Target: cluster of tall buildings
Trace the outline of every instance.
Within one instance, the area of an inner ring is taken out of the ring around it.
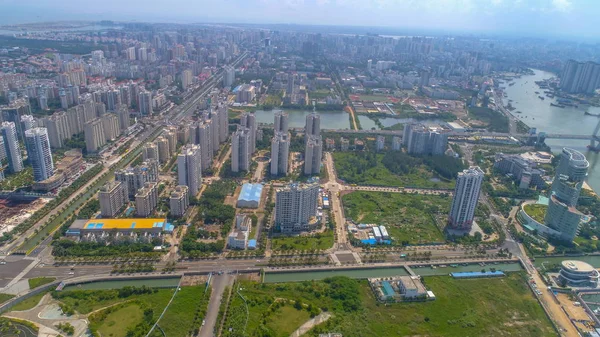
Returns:
[[[407,124],[404,126],[403,137],[403,145],[406,147],[409,154],[424,155],[443,155],[447,149],[448,139],[447,134],[428,127],[422,124]]]
[[[200,114],[199,119],[190,125],[188,131],[188,141],[193,144],[199,145],[201,156],[201,170],[204,171],[208,169],[212,166],[213,158],[219,149],[221,144],[227,140],[229,131],[228,128],[228,122],[227,107],[221,103],[216,108],[212,108]]]
[[[581,190],[589,168],[589,163],[583,154],[573,149],[568,148],[564,148],[558,165],[556,169],[556,173],[549,198],[549,203],[545,218],[545,222],[546,226],[560,233],[561,240],[573,241],[578,233],[581,220],[583,214],[576,209]]]
[[[560,79],[560,89],[566,92],[575,94],[579,93],[588,94],[593,94],[598,87],[600,87],[600,64],[590,61],[585,63],[572,60],[568,60],[563,69]]]
[[[539,189],[542,189],[546,187],[546,183],[543,177],[545,173],[544,169],[537,168],[537,163],[526,159],[519,155],[498,153],[495,158],[494,168],[503,174],[510,174],[518,182],[519,188],[526,189],[533,185]]]

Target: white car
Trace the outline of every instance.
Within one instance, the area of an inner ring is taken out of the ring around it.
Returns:
[[[75,273],[72,271],[67,274],[71,275],[74,275]]]

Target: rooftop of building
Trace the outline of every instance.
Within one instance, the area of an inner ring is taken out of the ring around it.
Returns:
[[[255,184],[249,183],[245,183],[242,187],[238,200],[253,201],[259,202],[261,197],[263,186],[263,185],[259,183]]]
[[[561,262],[561,267],[569,271],[578,272],[591,272],[595,270],[595,268],[589,264],[585,262],[576,260],[566,260]]]
[[[100,219],[76,220],[70,227],[70,229],[85,229],[89,230],[94,229],[102,230],[121,229],[143,229],[162,228],[166,230],[169,225],[166,221],[166,219],[158,218],[120,218],[118,219]]]

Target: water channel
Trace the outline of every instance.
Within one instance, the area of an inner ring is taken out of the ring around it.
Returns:
[[[360,279],[375,277],[385,277],[409,275],[404,267],[396,267],[394,268],[382,268],[364,269],[342,270],[322,271],[298,272],[266,273],[264,279],[264,283],[294,282],[298,282],[310,280],[321,280],[325,278],[336,276],[345,276]],[[433,268],[429,266],[418,268],[413,266],[412,269],[417,275],[427,276],[442,275],[447,275],[454,272],[480,271],[483,269],[488,270],[491,268],[502,271],[510,272],[523,270],[519,263],[499,263],[497,264],[489,264],[482,266],[478,264],[460,265],[451,268],[449,263],[444,267],[439,267]]]
[[[96,290],[117,289],[128,286],[135,286],[139,287],[144,286],[159,288],[175,288],[179,283],[180,277],[173,277],[171,278],[141,279],[117,280],[99,281],[68,286],[64,288],[65,291],[74,290]]]
[[[349,113],[342,111],[318,111],[321,120],[320,129],[350,129]],[[306,116],[313,112],[312,111],[304,110],[284,110],[289,114],[288,126],[292,128],[301,128],[305,127],[306,120]],[[274,113],[279,110],[272,110],[268,111],[262,110],[257,110],[255,113],[257,122],[265,124],[274,124]]]
[[[544,89],[540,89],[534,82],[556,76],[551,73],[534,69],[534,75],[526,75],[514,80],[514,85],[503,84],[507,96],[504,100],[506,105],[509,99],[515,108],[513,114],[525,122],[528,126],[537,128],[538,132],[586,135],[591,135],[600,118],[595,116],[583,115],[586,110],[594,114],[600,114],[600,107],[567,107],[563,108],[550,106],[550,103],[556,103],[555,99],[547,97],[542,101],[538,96],[545,96],[543,93]],[[590,164],[588,183],[596,192],[600,192],[600,155],[587,150],[588,141],[578,140],[568,140],[550,139],[545,142],[552,147],[552,152],[560,152],[562,148],[566,146],[571,147],[584,153]],[[523,113],[515,113],[519,110]]]

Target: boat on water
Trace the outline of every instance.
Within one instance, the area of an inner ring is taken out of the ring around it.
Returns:
[[[538,96],[539,99],[544,100],[545,100],[545,97],[541,96]]]
[[[594,114],[587,111],[586,112],[585,110],[584,115],[599,117],[600,117],[600,114]]]
[[[535,94],[539,94],[539,92],[537,91],[535,91]]]
[[[522,112],[518,110],[514,112],[521,114],[519,113],[523,113]]]
[[[564,108],[567,106],[560,104],[550,103],[551,106],[562,108]]]
[[[516,83],[512,82],[508,84],[510,85],[508,86],[512,86]]]

